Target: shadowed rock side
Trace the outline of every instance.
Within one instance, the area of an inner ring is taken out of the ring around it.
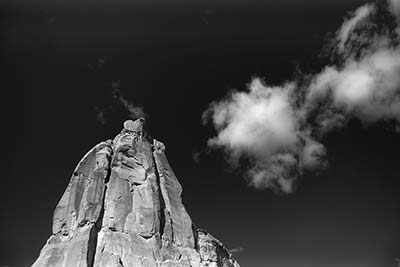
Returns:
[[[67,188],[54,211],[53,224],[53,234],[42,249],[39,257],[31,267],[173,267],[240,267],[222,243],[203,230],[194,229],[191,219],[184,207],[181,198],[182,188],[170,166],[164,152],[166,147],[160,142],[155,140],[151,143],[143,130],[144,119],[133,121],[125,121],[123,130],[114,139],[99,143],[83,157],[74,171]]]

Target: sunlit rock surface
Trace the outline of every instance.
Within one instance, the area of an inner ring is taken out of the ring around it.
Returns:
[[[174,267],[240,267],[222,243],[203,230],[195,229],[181,199],[182,188],[166,158],[164,144],[156,140],[150,141],[143,129],[144,119],[133,121],[125,121],[123,130],[114,139],[99,143],[83,157],[74,171],[70,181],[54,212],[53,221],[53,234],[47,241],[33,267]]]

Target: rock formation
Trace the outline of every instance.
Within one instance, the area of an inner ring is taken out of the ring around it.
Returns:
[[[203,230],[194,228],[190,217],[186,211],[181,198],[182,188],[170,166],[164,153],[165,145],[157,140],[150,141],[143,129],[144,119],[125,121],[123,130],[114,139],[99,143],[88,152],[78,164],[73,173],[70,181],[54,212],[52,234],[42,249],[39,257],[31,267],[167,267],[207,267],[240,267],[222,243]]]

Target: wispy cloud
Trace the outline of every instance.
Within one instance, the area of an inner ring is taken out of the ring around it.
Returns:
[[[94,111],[96,114],[96,118],[99,123],[103,125],[107,124],[107,121],[105,117],[106,111],[106,109],[101,109],[100,107],[96,106],[94,106]]]
[[[234,254],[236,254],[244,252],[244,248],[242,247],[239,247],[235,248],[229,249],[229,253]]]
[[[121,84],[120,80],[116,80],[111,83],[111,94],[112,102],[110,105],[103,108],[96,106],[94,108],[95,114],[96,112],[97,121],[104,125],[107,124],[108,120],[107,118],[111,113],[121,111],[126,113],[126,117],[134,120],[140,117],[147,117],[146,113],[145,113],[143,108],[134,104],[127,99],[124,95],[121,89]]]
[[[355,117],[368,124],[383,120],[391,122],[398,128],[400,124],[400,51],[399,26],[391,27],[398,16],[399,0],[391,0],[383,7],[376,4],[367,4],[352,12],[337,31],[332,52],[338,63],[326,66],[318,73],[311,75],[306,84],[297,80],[289,81],[277,86],[271,85],[259,78],[254,78],[245,91],[233,91],[222,100],[211,103],[203,115],[204,122],[210,121],[218,134],[207,142],[210,147],[223,149],[233,166],[240,167],[247,161],[245,175],[251,185],[257,188],[268,188],[287,193],[294,192],[296,178],[305,170],[314,170],[326,167],[326,148],[320,141],[323,136],[334,128],[342,127],[350,118]],[[389,23],[383,26],[377,23],[376,18],[384,16]]]
[[[367,4],[359,8],[353,13],[351,13],[350,18],[346,19],[339,30],[337,32],[337,37],[338,43],[337,47],[340,52],[344,52],[346,44],[349,40],[349,38],[353,37],[354,35],[354,29],[358,27],[360,23],[367,19],[370,14],[374,12],[375,8],[373,4]]]
[[[125,108],[125,109],[128,113],[128,117],[132,119],[136,119],[140,117],[146,117],[146,114],[141,106],[137,106],[127,100],[123,94],[123,93],[120,88],[120,80],[119,80],[112,82],[112,95],[114,100]]]

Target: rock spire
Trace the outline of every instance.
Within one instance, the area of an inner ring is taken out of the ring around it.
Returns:
[[[144,131],[144,119],[126,121],[122,130],[114,139],[99,143],[86,153],[74,170],[70,181],[54,212],[53,220],[52,235],[42,249],[39,257],[31,267],[201,267],[240,267],[222,243],[203,230],[194,227],[181,199],[182,188],[166,158],[164,144],[156,140],[148,141],[150,139]]]

